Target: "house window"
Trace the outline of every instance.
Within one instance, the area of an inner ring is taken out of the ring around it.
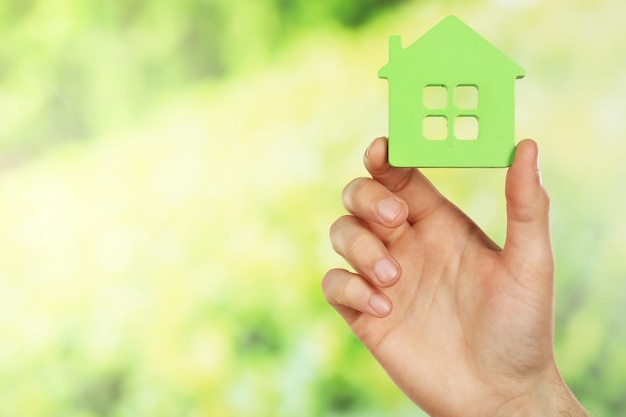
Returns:
[[[479,91],[477,85],[464,84],[456,85],[453,89],[443,84],[437,85],[425,85],[422,94],[423,106],[426,110],[422,123],[423,137],[429,140],[444,140],[450,137],[459,140],[477,140],[479,135],[479,118],[477,114],[479,103]]]
[[[423,135],[425,139],[432,140],[443,140],[447,139],[448,135],[448,119],[444,116],[426,116],[423,121]]]
[[[478,88],[473,85],[460,85],[455,88],[454,95],[454,104],[457,108],[462,109],[476,109],[478,106]]]
[[[473,116],[460,116],[455,118],[454,133],[456,138],[460,140],[474,140],[478,138],[478,131],[479,125],[477,117]]]
[[[444,109],[448,107],[448,90],[446,86],[442,85],[428,85],[424,87],[423,96],[423,102],[424,106],[428,109]]]

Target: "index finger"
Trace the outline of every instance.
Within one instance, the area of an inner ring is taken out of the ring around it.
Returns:
[[[428,179],[418,170],[414,168],[404,168],[392,167],[388,162],[388,139],[384,137],[379,137],[372,142],[368,148],[364,157],[365,167],[374,179],[399,196],[409,205],[408,221],[413,224],[421,220],[430,214],[439,206],[447,201]]]

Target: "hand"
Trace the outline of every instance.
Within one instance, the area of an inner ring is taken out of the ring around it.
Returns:
[[[549,199],[542,185],[537,166],[538,151],[535,141],[521,141],[506,179],[507,235],[503,250],[491,240],[464,213],[443,197],[417,169],[390,167],[387,162],[387,140],[379,137],[370,145],[363,161],[372,178],[359,178],[347,185],[343,194],[344,207],[352,214],[339,218],[330,229],[333,248],[350,263],[356,273],[336,268],[327,273],[322,284],[326,299],[336,309],[396,383],[415,403],[432,416],[440,417],[551,416],[586,416],[559,375],[553,352],[554,266],[549,231]]]

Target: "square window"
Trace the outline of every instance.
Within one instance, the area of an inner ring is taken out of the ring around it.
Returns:
[[[448,107],[448,92],[447,88],[443,85],[426,85],[423,90],[423,104],[426,108],[431,109],[444,109]]]
[[[464,109],[474,109],[478,107],[479,97],[478,87],[474,85],[460,85],[455,88],[454,93],[454,104],[457,108]]]
[[[426,116],[423,120],[423,135],[425,139],[432,140],[443,140],[447,139],[448,135],[448,122],[446,117],[440,116]]]
[[[462,140],[475,140],[478,138],[479,130],[479,122],[477,117],[473,116],[460,116],[455,118],[454,129],[454,135],[457,139]]]

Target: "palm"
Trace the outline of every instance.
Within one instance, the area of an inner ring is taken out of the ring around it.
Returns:
[[[550,315],[550,302],[544,299],[551,296],[523,286],[524,276],[510,276],[506,256],[476,225],[449,202],[406,229],[399,237],[387,245],[391,254],[404,268],[399,282],[384,291],[393,303],[393,313],[382,319],[363,314],[356,314],[350,326],[401,387],[414,387],[407,394],[417,403],[446,404],[446,410],[455,409],[460,416],[471,398],[483,398],[487,395],[506,397],[501,381],[503,375],[513,378],[543,366],[550,358],[551,346],[535,346],[528,343],[528,335],[550,333],[552,324],[543,318]],[[520,274],[531,273],[551,274],[551,270],[541,271],[541,265],[528,264]],[[473,387],[465,396],[451,396],[450,391],[455,386]],[[411,350],[398,355],[398,346],[410,346]],[[433,380],[448,380],[449,384],[432,385]],[[427,410],[436,415],[444,415],[436,410]],[[487,411],[476,409],[477,415]]]

